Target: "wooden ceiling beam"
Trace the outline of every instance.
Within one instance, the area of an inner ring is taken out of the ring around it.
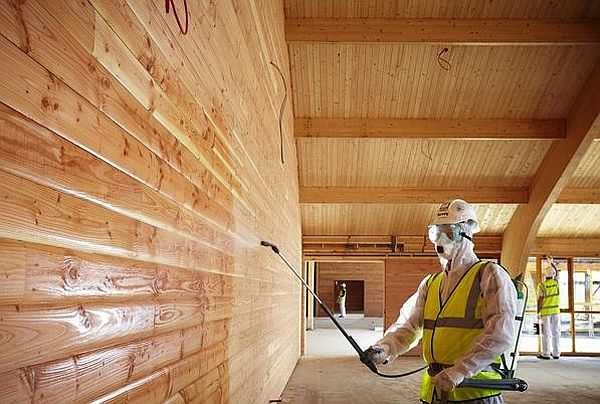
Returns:
[[[396,204],[423,204],[442,203],[452,199],[461,198],[473,203],[528,203],[528,190],[524,187],[480,187],[458,188],[410,188],[388,187],[300,187],[300,203],[351,203]]]
[[[302,235],[302,242],[306,244],[380,244],[390,243],[393,236],[387,235],[376,235],[372,236],[366,235],[351,235],[347,236],[343,235]]]
[[[384,257],[392,255],[423,254],[436,255],[432,245],[424,235],[374,235],[370,236],[342,235],[303,235],[302,240],[304,258],[330,258],[341,257],[347,259],[365,257]],[[574,238],[552,237],[536,237],[527,256],[538,255],[550,255],[562,257],[593,257],[600,256],[600,238]],[[503,234],[482,234],[475,237],[475,244],[480,253],[501,253]],[[399,246],[396,252],[392,249],[394,241]]]
[[[435,255],[434,245],[423,235],[392,235],[370,236],[303,236],[303,256],[345,256],[349,257],[364,256],[383,256],[412,254],[429,255]],[[499,254],[502,246],[502,234],[481,234],[476,236],[476,248],[478,252],[486,254]]]
[[[529,202],[518,207],[512,217],[504,233],[502,253],[502,261],[515,275],[524,271],[529,253],[542,222],[552,205],[557,201],[592,142],[594,135],[592,128],[596,120],[600,115],[600,64],[597,64],[576,100],[567,119],[566,139],[554,142],[545,156],[536,173],[529,192]]]
[[[535,240],[530,251],[530,255],[549,255],[563,257],[571,257],[575,256],[580,257],[591,257],[600,256],[600,238],[571,238],[549,237],[538,237]]]
[[[582,188],[570,187],[565,189],[561,192],[559,197],[556,203],[567,204],[600,204],[600,188]]]
[[[295,128],[295,137],[342,138],[415,138],[473,140],[510,140],[514,139],[531,140],[543,139],[548,140],[565,139],[565,121],[560,119],[552,120],[521,120],[499,119],[460,119],[456,120],[444,119],[340,119],[318,118],[296,118],[294,122]]]
[[[391,187],[300,187],[300,203],[309,204],[356,204],[360,203],[371,204],[426,204],[441,203],[456,198],[464,199],[472,203],[488,204],[523,204],[529,202],[529,191],[527,187],[482,187],[460,188],[413,188]],[[600,188],[585,188],[567,187],[562,190],[556,202],[560,204],[600,204]]]
[[[392,19],[370,18],[311,18],[309,19],[287,19],[285,23],[285,33],[287,42],[302,41],[325,42],[366,42],[375,43],[386,42],[469,45],[554,45],[595,44],[600,43],[600,22],[595,20],[578,20],[574,21],[527,19]]]

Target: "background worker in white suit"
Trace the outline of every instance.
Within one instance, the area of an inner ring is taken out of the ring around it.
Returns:
[[[346,299],[347,293],[346,286],[345,282],[340,285],[340,288],[337,299],[337,302],[339,306],[340,313],[339,317],[341,318],[346,316]]]
[[[549,265],[544,272],[544,281],[539,284],[537,289],[538,297],[538,312],[541,319],[542,352],[537,358],[548,360],[552,358],[559,359],[560,355],[560,291],[559,284],[557,280],[558,272],[556,266],[553,261],[552,257],[546,257]]]

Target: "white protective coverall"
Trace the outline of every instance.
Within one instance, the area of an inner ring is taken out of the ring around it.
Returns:
[[[342,284],[342,286],[338,294],[337,301],[337,302],[339,306],[340,313],[340,317],[345,317],[346,315],[346,302],[347,292],[345,284]]]
[[[481,291],[486,303],[483,315],[484,330],[468,353],[451,367],[443,371],[456,387],[465,378],[469,378],[490,365],[500,353],[507,351],[514,346],[516,306],[514,286],[510,277],[503,268],[490,262],[482,271],[481,282]],[[416,345],[422,336],[424,306],[427,293],[426,279],[424,279],[416,291],[403,306],[396,322],[376,345],[381,346],[392,359],[404,353]],[[478,259],[473,250],[473,243],[467,239],[463,239],[453,253],[452,259],[448,261],[440,257],[445,273],[442,288],[442,302],[446,300],[463,275]],[[474,403],[503,403],[503,398],[499,396],[471,402]]]

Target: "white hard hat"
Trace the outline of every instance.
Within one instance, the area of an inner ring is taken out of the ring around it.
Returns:
[[[436,216],[433,221],[432,225],[454,224],[471,221],[473,226],[472,230],[473,234],[478,233],[480,229],[479,223],[473,206],[461,199],[455,199],[455,200],[441,204],[436,212]]]
[[[344,283],[341,284],[342,287],[346,287],[346,284]]]
[[[553,278],[557,276],[556,270],[551,266],[547,266],[544,272],[545,273],[545,277],[551,277]]]

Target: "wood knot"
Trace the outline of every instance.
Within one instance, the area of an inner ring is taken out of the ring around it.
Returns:
[[[168,277],[166,273],[161,273],[153,280],[152,285],[152,290],[154,294],[154,295],[158,295],[165,290],[168,282]]]
[[[145,64],[145,68],[148,73],[152,74],[155,65],[155,61],[154,57],[149,57]]]
[[[71,268],[68,273],[69,278],[73,280],[77,280],[79,277],[79,272],[77,268]]]
[[[88,329],[91,328],[92,324],[91,317],[89,313],[84,309],[82,305],[81,304],[78,308],[77,313],[80,318],[80,321],[84,328]]]
[[[110,80],[106,77],[105,77],[100,80],[101,84],[104,89],[109,89],[111,86]]]
[[[80,278],[79,264],[74,258],[69,256],[65,258],[63,264],[64,269],[63,270],[63,274],[62,278],[65,286],[70,287],[74,286],[78,282]]]
[[[178,317],[181,317],[182,313],[177,310],[176,308],[170,305],[168,306],[162,306],[159,308],[159,312],[157,314],[157,323],[164,323],[169,322],[173,320]]]
[[[41,105],[44,110],[47,111],[50,109],[51,102],[50,101],[48,97],[43,97],[41,101]]]
[[[107,290],[114,289],[115,287],[115,280],[114,278],[107,275],[104,280],[103,285]]]

